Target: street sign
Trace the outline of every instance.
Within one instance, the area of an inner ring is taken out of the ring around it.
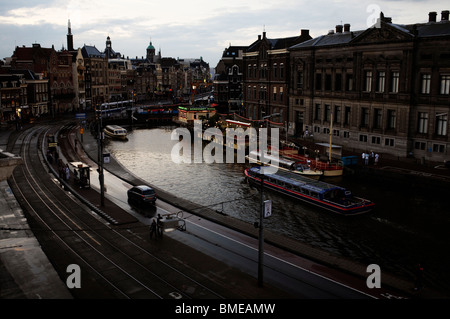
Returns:
[[[271,216],[272,208],[272,201],[270,200],[265,200],[264,203],[264,218],[267,218]]]
[[[103,163],[107,164],[110,163],[110,153],[104,153],[103,156]]]

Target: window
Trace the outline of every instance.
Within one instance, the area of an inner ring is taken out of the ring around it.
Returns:
[[[341,106],[337,106],[337,104],[334,109],[334,113],[333,122],[336,123],[340,123],[341,121]]]
[[[373,127],[378,129],[381,128],[382,122],[382,109],[374,109],[374,120]]]
[[[428,113],[424,112],[419,112],[418,115],[418,124],[417,129],[418,133],[424,134],[428,133]]]
[[[387,129],[395,129],[396,125],[396,111],[394,110],[388,110],[387,117],[388,122],[387,123]]]
[[[379,73],[378,71],[378,76],[377,87],[376,89],[378,93],[383,93],[385,90],[385,73],[384,71],[380,71]]]
[[[359,137],[359,141],[362,142],[367,142],[368,138],[367,135],[360,135]]]
[[[283,95],[284,91],[283,93],[283,87],[279,87],[280,97],[280,101],[283,102]]]
[[[273,89],[273,101],[276,101],[277,93],[277,89],[275,86]]]
[[[425,150],[426,144],[425,142],[415,142],[415,149],[420,150]]]
[[[340,73],[336,73],[335,78],[335,91],[341,91],[342,89],[342,74]]]
[[[365,75],[364,90],[366,92],[370,92],[372,88],[372,72],[370,71],[365,71]]]
[[[446,136],[447,134],[447,113],[442,113],[440,114],[436,114],[436,135],[442,136]]]
[[[302,71],[298,71],[297,76],[297,89],[302,89],[303,87],[303,73]]]
[[[280,75],[279,75],[281,79],[284,78],[284,64],[282,63],[280,63]]]
[[[320,104],[316,104],[315,111],[315,115],[314,119],[316,120],[320,120],[321,118],[321,106]]]
[[[278,68],[277,63],[274,63],[273,66],[273,77],[276,78],[277,76],[277,72]]]
[[[424,94],[430,94],[431,74],[422,74],[421,85],[421,93]]]
[[[331,91],[332,87],[332,78],[331,74],[326,74],[325,77],[325,90],[327,91]]]
[[[361,111],[361,126],[364,127],[368,125],[369,121],[369,109],[367,108],[362,108]]]
[[[441,81],[440,94],[449,95],[450,93],[450,75],[442,75],[441,77]]]
[[[353,91],[353,74],[347,74],[346,79],[346,91]]]
[[[330,122],[331,109],[330,105],[325,105],[325,109],[324,120],[328,122]]]
[[[399,87],[399,72],[395,71],[396,72],[392,72],[391,81],[391,93],[398,93]]]
[[[381,137],[376,136],[372,136],[372,144],[380,144],[381,142]]]
[[[445,145],[439,144],[433,144],[433,152],[444,153],[445,151]]]
[[[344,131],[344,138],[350,138],[350,132],[346,131]]]
[[[316,73],[316,80],[315,78],[316,86],[316,90],[321,90],[322,88],[322,74],[320,73]]]
[[[385,146],[389,146],[392,147],[394,146],[394,139],[390,138],[385,138]]]
[[[349,125],[350,123],[350,117],[351,111],[351,107],[347,106],[345,108],[344,120],[344,124]]]

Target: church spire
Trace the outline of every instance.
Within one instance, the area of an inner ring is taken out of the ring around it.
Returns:
[[[67,43],[67,47],[68,51],[74,51],[73,44],[73,36],[71,32],[71,27],[70,18],[68,21],[68,26]]]

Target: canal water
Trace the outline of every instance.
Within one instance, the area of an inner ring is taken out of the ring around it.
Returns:
[[[448,212],[448,191],[398,183],[385,182],[355,175],[347,175],[324,181],[346,187],[357,196],[369,199],[376,203],[376,209],[371,213],[354,217],[336,215],[266,191],[265,197],[272,200],[272,216],[264,221],[266,228],[327,251],[366,264],[376,264],[394,274],[404,278],[413,280],[415,266],[420,262],[425,268],[425,280],[428,285],[443,292],[450,293],[450,216]],[[132,130],[126,142],[109,140],[106,145],[109,152],[129,170],[152,185],[201,205],[209,207],[220,212],[251,223],[258,221],[260,198],[259,190],[245,183],[244,173],[245,164],[174,163],[171,153],[175,145],[180,142],[171,139],[171,134],[175,127]]]

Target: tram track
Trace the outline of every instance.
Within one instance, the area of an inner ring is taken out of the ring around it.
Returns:
[[[39,126],[21,134],[15,141],[14,152],[23,158],[24,164],[16,169],[10,180],[10,186],[27,215],[30,223],[50,259],[63,280],[64,272],[68,264],[78,264],[82,270],[82,288],[72,291],[75,297],[83,298],[87,296],[126,298],[154,298],[158,299],[178,297],[185,298],[223,298],[220,294],[175,268],[151,252],[151,248],[145,240],[136,241],[137,236],[126,236],[123,229],[112,227],[94,215],[73,196],[68,195],[49,174],[39,147],[50,129],[48,126]]]

